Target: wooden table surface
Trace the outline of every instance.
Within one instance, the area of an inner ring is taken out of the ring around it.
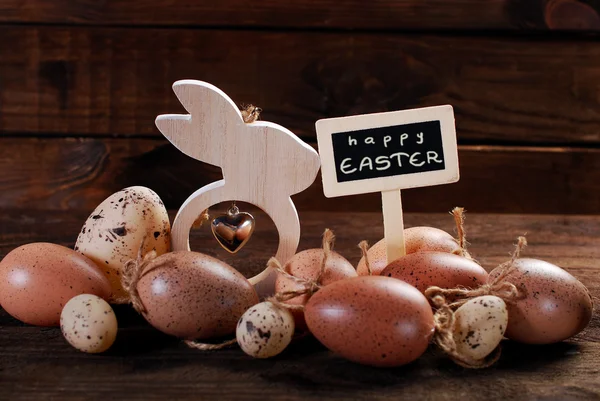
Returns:
[[[484,370],[467,370],[455,365],[433,348],[413,364],[393,369],[378,369],[353,364],[331,353],[311,338],[298,339],[280,356],[267,360],[253,360],[238,349],[209,352],[191,350],[177,340],[163,335],[150,327],[129,306],[116,307],[120,329],[115,346],[104,355],[87,355],[74,350],[63,340],[59,329],[26,326],[0,311],[0,399],[22,400],[131,399],[137,400],[174,399],[296,400],[334,398],[338,399],[485,400],[523,399],[528,400],[565,400],[600,399],[600,315],[596,312],[589,327],[570,341],[547,346],[531,346],[504,341],[502,358],[495,366]],[[507,258],[517,236],[526,233],[530,244],[524,255],[544,259],[564,267],[586,284],[597,301],[600,294],[600,216],[566,216],[473,214],[468,216],[467,226],[472,252],[488,271]],[[5,210],[0,213],[0,256],[4,255],[19,244],[38,241],[47,241],[72,246],[89,211]],[[359,259],[357,244],[362,238],[375,242],[382,234],[381,215],[374,213],[335,213],[313,212],[301,214],[303,234],[300,249],[318,246],[323,229],[328,226],[337,233],[336,249],[354,263]],[[240,254],[227,260],[246,273],[259,270],[276,247],[276,236],[271,222],[258,215],[255,236]],[[410,214],[406,216],[406,226],[429,225],[452,231],[451,216],[444,214]],[[192,248],[220,256],[212,239],[205,230],[193,235]]]

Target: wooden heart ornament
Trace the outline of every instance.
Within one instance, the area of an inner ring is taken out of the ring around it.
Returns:
[[[236,253],[248,242],[254,230],[255,224],[254,218],[251,214],[244,212],[240,212],[236,205],[229,209],[227,213],[217,217],[211,222],[211,229],[214,236],[220,245],[226,250],[231,253]]]

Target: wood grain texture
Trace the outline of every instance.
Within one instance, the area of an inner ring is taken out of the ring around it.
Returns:
[[[573,0],[449,0],[373,0],[366,2],[358,0],[324,1],[298,0],[283,2],[276,0],[265,0],[258,2],[250,2],[246,0],[225,0],[217,2],[207,2],[188,0],[169,1],[161,0],[132,2],[125,0],[94,1],[90,0],[58,0],[54,1],[32,0],[25,2],[14,0],[5,0],[0,3],[0,22],[15,22],[94,25],[154,25],[208,27],[252,27],[285,28],[414,30],[540,30],[549,29],[597,31],[600,27],[598,12],[600,6],[597,1]]]
[[[91,211],[109,195],[125,187],[139,185],[150,187],[158,193],[169,208],[177,209],[190,194],[206,184],[221,179],[220,169],[196,161],[184,155],[164,140],[142,139],[73,139],[5,138],[0,141],[0,207],[34,208],[59,210],[82,209]],[[478,146],[461,146],[459,150],[461,180],[455,184],[413,189],[403,191],[404,208],[408,211],[441,212],[458,205],[477,212],[600,214],[600,198],[592,194],[600,193],[600,149]],[[292,197],[299,211],[314,210],[381,211],[381,197],[379,193],[327,199],[323,194],[321,179],[320,175],[307,190]]]
[[[396,35],[373,33],[275,32],[270,31],[28,27],[0,26],[0,132],[13,135],[24,133],[40,135],[159,135],[152,123],[158,114],[182,111],[171,91],[171,84],[179,79],[192,78],[210,82],[225,91],[237,104],[252,103],[262,106],[264,119],[281,124],[300,136],[314,138],[314,122],[322,118],[444,104],[453,104],[456,113],[458,138],[461,143],[513,143],[600,144],[600,100],[597,89],[600,85],[600,48],[592,39],[549,41],[538,38],[446,36],[438,35]]]
[[[437,351],[431,350],[413,364],[397,369],[375,369],[354,364],[337,357],[309,338],[295,342],[279,357],[267,360],[253,360],[237,349],[203,353],[191,350],[176,340],[160,334],[149,326],[127,306],[116,309],[120,329],[114,348],[106,355],[87,355],[70,348],[57,330],[25,326],[0,311],[0,389],[2,396],[12,400],[50,399],[71,400],[104,400],[113,398],[135,400],[181,399],[263,400],[268,399],[303,400],[324,399],[391,400],[457,400],[457,395],[468,394],[470,400],[490,401],[511,399],[528,400],[600,400],[600,388],[597,362],[600,357],[600,316],[596,310],[590,326],[572,340],[549,346],[527,346],[506,341],[503,345],[503,355],[496,366],[483,370],[465,370],[452,363]],[[528,232],[529,244],[525,256],[543,258],[564,267],[586,284],[596,300],[600,294],[600,217],[570,216],[479,215],[470,213],[466,222],[473,254],[488,270],[507,259],[517,235]],[[88,212],[80,210],[47,212],[3,209],[0,215],[0,256],[21,243],[44,240],[72,245]],[[319,246],[325,225],[337,233],[336,250],[356,264],[360,256],[356,245],[360,239],[378,240],[384,231],[378,213],[333,213],[309,212],[302,216],[303,234],[300,249]],[[268,250],[276,239],[274,231],[259,227],[247,253],[230,262],[236,267],[259,263],[270,256]],[[406,226],[431,225],[452,232],[452,217],[446,214],[406,214]],[[219,248],[206,230],[192,237],[195,248],[211,254]]]
[[[404,224],[402,199],[400,190],[385,191],[381,193],[382,201],[382,214],[384,222],[384,237],[386,240],[386,256],[388,263],[406,255],[406,247],[404,235]]]
[[[178,98],[189,114],[163,114],[156,117],[156,125],[163,135],[182,153],[195,159],[222,168],[223,180],[213,182],[200,188],[187,198],[181,206],[172,226],[172,247],[174,251],[189,251],[189,233],[201,213],[216,204],[232,200],[247,202],[261,208],[271,217],[279,234],[279,244],[276,256],[281,263],[286,263],[296,252],[300,237],[300,223],[291,195],[304,191],[314,182],[320,166],[319,155],[315,150],[284,127],[270,122],[249,120],[244,117],[235,104],[224,92],[209,83],[193,80],[176,81],[173,88]],[[276,271],[267,267],[263,272],[249,280],[261,297],[273,295]]]

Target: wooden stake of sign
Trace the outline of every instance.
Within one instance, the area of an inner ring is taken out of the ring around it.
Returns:
[[[459,181],[459,169],[453,109],[448,105],[417,109],[319,120],[316,124],[317,136],[322,167],[323,190],[327,197],[333,197],[381,191],[384,226],[388,263],[405,255],[404,230],[401,196],[401,189],[429,186]]]
[[[406,255],[404,236],[403,214],[400,190],[382,191],[382,209],[384,220],[384,237],[386,240],[386,252],[388,263],[401,257]]]
[[[296,209],[290,196],[308,188],[315,179],[320,166],[318,153],[285,128],[272,122],[258,121],[248,124],[244,122],[241,114],[233,101],[223,92],[211,84],[194,80],[184,80],[175,82],[173,89],[181,103],[190,114],[183,115],[171,114],[157,116],[156,125],[163,135],[182,152],[191,157],[222,168],[223,180],[211,183],[196,191],[184,202],[174,221],[171,234],[173,250],[189,250],[189,232],[194,222],[202,211],[220,202],[231,201],[247,202],[259,207],[269,215],[279,232],[279,244],[276,256],[281,263],[285,263],[296,251],[300,236],[300,225]],[[275,274],[269,268],[250,280],[261,296],[273,294]]]

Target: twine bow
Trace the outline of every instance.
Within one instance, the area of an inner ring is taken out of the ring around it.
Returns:
[[[480,296],[489,295],[497,296],[507,302],[513,302],[525,296],[525,292],[520,290],[513,284],[505,280],[513,270],[515,262],[520,256],[523,249],[527,244],[525,237],[519,237],[515,250],[512,255],[510,260],[497,267],[499,274],[491,281],[475,289],[458,288],[452,289],[444,289],[434,286],[427,289],[424,293],[436,310],[434,317],[435,332],[432,340],[460,366],[477,369],[491,366],[498,360],[501,354],[501,349],[500,345],[489,355],[485,358],[478,360],[462,354],[458,351],[454,337],[455,319],[455,310],[469,300]],[[454,302],[448,303],[446,298],[452,298]]]
[[[499,358],[501,354],[501,347],[499,346],[489,355],[483,359],[475,359],[467,356],[459,352],[454,338],[455,314],[450,305],[447,304],[444,296],[436,295],[430,300],[437,309],[434,315],[434,322],[435,332],[433,338],[433,342],[437,345],[456,363],[462,367],[476,369],[485,368],[494,364]]]
[[[447,299],[456,300],[449,305],[453,309],[455,309],[471,299],[477,297],[487,295],[493,295],[502,299],[506,302],[513,302],[526,296],[524,287],[520,290],[512,283],[506,281],[507,276],[513,271],[514,264],[527,244],[526,238],[520,235],[515,249],[509,261],[503,263],[495,269],[499,272],[493,280],[474,289],[460,288],[446,289],[435,286],[429,287],[425,292],[426,297],[432,300],[436,296],[440,295]]]
[[[250,105],[245,106],[244,105],[242,110],[241,111],[242,117],[245,123],[248,124],[252,123],[258,120],[259,116],[262,111],[262,109],[256,106],[250,104]]]
[[[303,286],[303,288],[296,290],[280,292],[269,298],[267,300],[279,306],[292,310],[303,310],[305,305],[293,305],[285,302],[298,296],[305,295],[309,297],[322,288],[321,281],[327,269],[327,262],[331,254],[335,240],[335,236],[331,230],[327,228],[324,232],[322,242],[323,256],[318,275],[313,280],[309,280],[295,276],[286,270],[287,264],[284,266],[273,256],[268,262],[268,267],[275,269],[277,273]]]

